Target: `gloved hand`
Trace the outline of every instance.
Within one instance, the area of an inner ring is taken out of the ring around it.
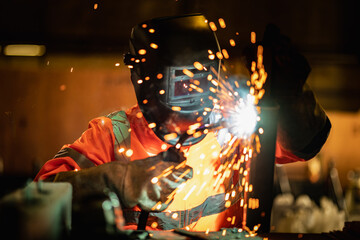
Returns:
[[[311,70],[310,66],[304,56],[299,53],[291,42],[289,38],[281,34],[280,29],[274,25],[271,24],[266,27],[262,41],[252,44],[244,49],[244,55],[246,59],[247,68],[251,70],[251,62],[257,60],[256,50],[258,45],[263,45],[263,61],[265,70],[268,74],[268,78],[265,84],[265,97],[270,97],[278,103],[280,107],[278,117],[277,141],[283,149],[294,154],[299,157],[305,159],[309,159],[315,156],[320,150],[326,139],[331,127],[330,122],[321,106],[317,101],[311,89],[306,83],[307,78]]]
[[[292,44],[289,38],[281,34],[280,29],[276,26],[270,23],[266,28],[264,33],[263,40],[251,45],[244,49],[244,56],[245,56],[248,69],[251,69],[251,62],[256,60],[257,46],[262,44],[264,51],[263,49],[265,71],[268,73],[267,85],[270,85],[267,90],[270,96],[278,100],[283,98],[294,97],[301,95],[304,84],[311,70],[310,66],[304,56],[300,54]]]
[[[150,211],[161,211],[167,208],[171,201],[166,204],[168,196],[181,184],[191,178],[193,173],[192,168],[183,164],[177,167],[180,163],[184,161],[185,157],[177,152],[174,148],[170,149],[155,156],[140,160],[137,160],[126,163],[118,161],[107,163],[94,167],[78,171],[61,172],[57,174],[54,181],[66,181],[72,183],[73,187],[73,195],[74,201],[80,202],[88,197],[92,195],[103,194],[103,190],[107,188],[117,193],[123,207],[133,207],[137,205],[143,210]],[[160,201],[162,203],[160,208],[152,208]],[[151,180],[156,176],[159,180],[153,184]],[[165,175],[162,173],[169,173]]]

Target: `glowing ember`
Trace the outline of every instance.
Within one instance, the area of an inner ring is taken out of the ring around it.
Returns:
[[[203,70],[204,69],[203,65],[199,62],[194,62],[194,64],[193,64],[195,68],[197,68],[199,70]]]
[[[154,43],[151,43],[150,46],[151,48],[156,49],[158,48],[158,45]]]
[[[165,134],[164,138],[167,142],[168,141],[176,138],[177,136],[177,134],[175,133],[171,133],[166,135]]]
[[[218,59],[223,59],[223,57],[222,53],[218,52],[217,51],[216,55]]]
[[[213,32],[217,31],[217,28],[215,23],[214,22],[210,22],[209,25],[212,31],[215,31]]]
[[[145,55],[146,54],[146,50],[145,49],[141,49],[138,51],[139,55]]]
[[[171,109],[174,111],[181,111],[181,107],[177,106],[173,106]]]
[[[256,42],[256,33],[255,32],[251,32],[251,43],[255,44]]]
[[[133,154],[133,150],[132,149],[128,149],[125,154],[127,157],[131,157]]]
[[[156,177],[155,177],[151,179],[151,183],[156,184],[158,182],[158,178]]]
[[[226,25],[224,19],[221,18],[217,21],[219,21],[219,24],[221,28],[226,28]]]
[[[194,77],[194,74],[190,71],[187,69],[183,69],[183,73],[191,78]]]

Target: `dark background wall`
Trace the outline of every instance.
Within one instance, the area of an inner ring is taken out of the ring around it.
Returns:
[[[273,1],[227,0],[218,1],[182,0],[137,0],[127,1],[107,0],[49,1],[5,0],[0,3],[0,145],[0,173],[32,176],[44,162],[53,156],[63,144],[74,142],[86,128],[88,121],[94,117],[106,114],[117,109],[125,109],[136,103],[127,68],[122,64],[122,56],[127,50],[131,27],[144,20],[155,17],[198,12],[202,12],[212,21],[222,18],[227,22],[227,28],[218,32],[219,39],[225,46],[230,38],[235,38],[238,44],[231,52],[236,59],[243,46],[249,43],[250,31],[255,31],[260,40],[267,23],[276,23],[285,35],[290,37],[295,46],[307,57],[313,69],[308,81],[317,95],[320,102],[329,113],[345,112],[352,119],[356,119],[360,105],[359,91],[360,87],[358,20],[358,1],[324,0],[308,0],[300,1],[278,0]],[[16,43],[44,44],[48,50],[43,57],[8,57],[3,54],[3,50],[6,45]],[[356,120],[351,121],[346,139],[356,146],[360,130]],[[349,168],[358,167],[359,153],[353,149],[354,153],[347,158]],[[336,130],[337,136],[332,138],[330,146],[339,146],[336,139],[348,130]],[[334,155],[342,162],[340,148]],[[343,120],[334,120],[341,125]],[[344,168],[343,177],[348,169]]]

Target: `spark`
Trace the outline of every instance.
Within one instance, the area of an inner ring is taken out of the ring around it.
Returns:
[[[146,50],[145,49],[141,49],[138,51],[139,55],[145,55],[146,54]]]
[[[221,28],[226,28],[226,26],[225,22],[223,18],[221,18],[217,21],[219,21],[219,24]]]
[[[264,132],[263,128],[259,128],[259,134],[263,134]]]
[[[254,43],[252,44],[256,43],[256,33],[255,32],[251,32],[251,43]]]
[[[132,149],[128,149],[125,153],[125,154],[127,157],[131,157],[133,154],[133,150]]]
[[[226,49],[222,49],[222,54],[226,60],[227,59],[229,58],[229,55]]]
[[[201,63],[196,61],[197,62],[193,62],[195,63],[193,64],[195,68],[199,70],[203,70],[204,68],[204,67]]]
[[[175,181],[176,182],[177,182],[181,179],[192,170],[190,169],[185,170]]]
[[[218,59],[223,59],[224,58],[222,53],[221,52],[217,52],[216,55]]]
[[[140,119],[140,118],[144,117],[143,116],[142,112],[137,112],[136,115],[136,117]]]
[[[203,183],[199,189],[196,195],[198,196],[206,185],[207,183],[208,182],[203,182]],[[204,175],[207,175],[205,173],[204,171]]]
[[[213,32],[217,31],[217,28],[215,23],[213,22],[209,22],[209,25],[212,31],[215,31]]]
[[[174,106],[170,108],[174,111],[181,111],[181,107],[177,106]]]
[[[236,216],[233,216],[232,219],[231,224],[234,225],[235,223]]]
[[[151,225],[152,228],[157,228],[158,224],[155,220]]]
[[[194,72],[193,74],[190,70],[186,69],[183,69],[183,73],[191,78],[194,77]]]
[[[156,49],[158,48],[158,45],[154,43],[151,43],[150,46],[151,48]]]
[[[211,60],[214,60],[215,59],[215,55],[214,54],[210,54],[208,58]]]
[[[188,200],[187,199],[192,193],[195,189],[196,187],[196,185],[194,185],[186,195],[183,200],[186,201],[184,200]]]

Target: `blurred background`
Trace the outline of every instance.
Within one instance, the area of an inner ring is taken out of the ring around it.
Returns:
[[[360,141],[360,53],[358,28],[358,4],[356,0],[307,0],[299,1],[277,0],[271,1],[255,0],[136,0],[128,1],[106,0],[64,0],[60,1],[40,0],[35,1],[19,0],[2,0],[0,5],[0,168],[2,195],[9,189],[21,186],[25,179],[32,179],[44,163],[55,155],[64,144],[71,143],[80,136],[91,119],[121,109],[127,109],[136,103],[128,69],[123,63],[123,55],[127,50],[131,28],[141,21],[156,17],[199,12],[205,14],[209,20],[216,22],[222,17],[228,26],[217,33],[222,47],[229,48],[229,39],[234,38],[237,44],[230,52],[235,69],[242,47],[250,43],[250,32],[254,31],[261,40],[266,24],[275,23],[284,34],[290,37],[293,43],[308,59],[312,68],[308,81],[332,122],[333,127],[328,140],[319,155],[307,163],[290,164],[276,167],[275,193],[292,193],[295,197],[306,194],[319,204],[321,195],[330,196],[340,209],[344,207],[345,195],[349,192],[351,201],[359,201]],[[15,44],[30,44],[25,48],[11,47]]]

